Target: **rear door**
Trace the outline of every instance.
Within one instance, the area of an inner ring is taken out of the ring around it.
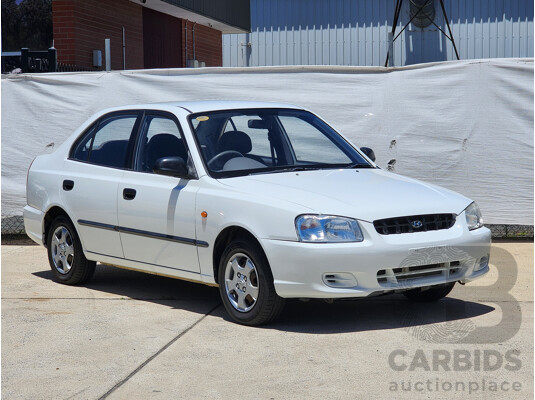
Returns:
[[[69,159],[65,161],[65,174],[62,182],[61,195],[63,203],[73,218],[85,250],[94,253],[123,258],[123,253],[118,230],[117,207],[117,198],[118,188],[125,169],[130,167],[132,160],[132,150],[139,125],[141,113],[136,111],[110,113],[102,117],[92,126],[84,132],[72,148]]]

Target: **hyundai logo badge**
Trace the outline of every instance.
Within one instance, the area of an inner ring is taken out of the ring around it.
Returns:
[[[423,225],[423,224],[421,220],[414,220],[411,222],[411,226],[415,229],[418,229],[422,227]]]

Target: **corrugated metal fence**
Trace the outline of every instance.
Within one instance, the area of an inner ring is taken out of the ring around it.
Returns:
[[[251,0],[251,34],[223,34],[223,66],[321,65],[342,65],[375,66],[384,65],[388,47],[388,34],[391,30],[396,0]],[[461,59],[497,58],[504,57],[533,57],[533,22],[534,6],[532,0],[444,0],[446,11]],[[394,65],[399,66],[425,62],[455,60],[452,44],[432,25],[422,29],[411,24],[394,43]],[[397,32],[410,20],[409,0],[404,0]],[[446,30],[443,15],[438,0],[433,0],[435,7],[435,23]]]

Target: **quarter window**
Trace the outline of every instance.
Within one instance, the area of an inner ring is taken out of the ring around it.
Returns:
[[[93,135],[96,128],[97,124],[96,124],[91,127],[75,145],[74,150],[71,157],[76,160],[81,161],[88,161]]]

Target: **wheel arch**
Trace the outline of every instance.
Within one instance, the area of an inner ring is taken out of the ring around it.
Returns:
[[[60,216],[63,216],[69,219],[73,226],[75,226],[73,221],[64,209],[58,206],[52,206],[46,213],[44,217],[43,224],[44,224],[43,229],[43,243],[46,247],[47,243],[48,234],[53,220]]]
[[[259,250],[260,250],[266,261],[268,261],[266,254],[259,240],[248,230],[240,226],[234,225],[232,226],[228,226],[219,233],[214,243],[214,249],[212,255],[212,259],[214,278],[215,282],[218,283],[218,276],[220,260],[225,250],[232,241],[241,238],[250,240],[257,245]]]

